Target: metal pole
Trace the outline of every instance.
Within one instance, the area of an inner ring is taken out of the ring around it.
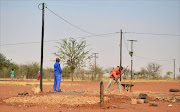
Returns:
[[[132,71],[133,73],[133,41],[137,42],[136,41],[138,40],[129,40],[127,41],[131,41],[131,51],[129,53],[131,57],[131,81],[133,76],[133,75]]]
[[[41,47],[41,59],[40,72],[40,87],[42,93],[42,84],[43,70],[43,50],[44,36],[44,2],[42,5],[42,34]]]
[[[132,55],[131,57],[131,81],[132,79],[132,72],[133,62]]]
[[[95,69],[94,74],[95,72],[95,79],[96,77],[96,58],[99,58],[95,55],[99,53],[93,53],[95,56]]]
[[[121,28],[121,32],[119,33],[121,33],[120,38],[120,68],[122,65],[122,34],[123,32]],[[120,82],[121,80],[121,75],[120,77]]]
[[[173,59],[174,61],[174,81],[175,79],[175,59]]]
[[[132,79],[132,70],[133,68],[132,69],[133,65],[133,57],[132,56],[134,55],[131,55],[131,81]],[[131,50],[133,53],[133,41],[131,41]]]
[[[95,54],[95,79],[96,77],[96,52]]]

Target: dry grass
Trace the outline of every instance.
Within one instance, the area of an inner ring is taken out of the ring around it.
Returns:
[[[38,85],[41,83],[39,82],[25,82],[11,81],[0,81],[0,85],[20,85],[24,86],[29,85]],[[72,83],[67,83],[69,84],[65,83],[66,84],[62,83],[61,82],[61,86],[76,86],[74,85],[78,86],[82,86],[80,84]],[[53,82],[43,82],[43,85],[52,85],[55,83]]]

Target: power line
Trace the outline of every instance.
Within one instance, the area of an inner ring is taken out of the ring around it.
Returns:
[[[160,61],[169,61],[173,59],[166,60],[162,60],[149,58],[139,56],[135,55],[134,54],[135,57],[142,58],[147,60],[151,60]]]
[[[89,38],[89,37],[96,37],[96,36],[102,37],[102,36],[107,36],[107,35],[118,34],[119,32],[113,32],[113,33],[105,33],[105,34],[99,34],[99,35],[81,36],[81,37],[75,37],[77,39],[77,38]],[[3,45],[0,45],[0,46],[10,46],[10,45],[23,45],[23,44],[34,44],[34,43],[40,43],[41,41],[36,41],[36,42],[12,43],[12,44],[3,44]],[[52,42],[52,41],[59,41],[59,40],[63,40],[64,39],[48,40],[43,42]],[[65,38],[64,38],[65,39]]]
[[[165,64],[159,66],[163,67],[166,66],[172,63],[172,61],[169,62]]]
[[[80,30],[89,34],[96,35],[92,33],[81,28],[71,23],[65,19],[63,18],[59,15],[54,12],[48,8],[46,7],[49,11],[57,16],[62,20],[74,27]]]
[[[126,33],[131,33],[138,34],[142,34],[155,35],[160,35],[173,36],[180,36],[180,35],[174,34],[162,34],[150,33],[143,33],[131,32],[123,32]]]
[[[5,44],[1,45],[0,46],[4,46],[15,45],[17,45],[28,44],[39,43],[42,41],[38,41],[34,42],[31,42],[19,43]]]

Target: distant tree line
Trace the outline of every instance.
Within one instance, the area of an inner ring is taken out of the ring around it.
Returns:
[[[10,73],[11,69],[14,69],[15,73],[15,78],[20,80],[22,77],[28,79],[35,79],[37,78],[37,74],[40,69],[39,63],[35,62],[30,63],[21,65],[19,65],[6,58],[3,54],[0,53],[0,78],[10,78]],[[95,70],[95,66],[90,64],[90,65],[87,69],[81,68],[83,67],[78,67],[75,69],[73,78],[76,80],[81,81],[99,81],[103,80],[104,76],[105,72],[106,73],[110,74],[113,69],[113,66],[111,69],[111,67],[104,69],[98,66],[96,66],[96,73]],[[133,79],[158,79],[156,80],[165,79],[169,79],[171,78],[173,74],[171,71],[167,71],[165,75],[163,76],[160,75],[160,70],[161,66],[159,64],[153,63],[149,63],[146,67],[142,67],[141,70],[137,72],[133,71]],[[47,69],[43,69],[43,79],[45,79],[52,80],[54,77],[54,72],[53,68],[45,68]],[[66,66],[62,68],[62,69],[64,76],[62,79],[62,80],[67,79],[71,79],[72,77],[72,69],[68,66]],[[131,75],[131,71],[132,70],[128,69],[127,70],[122,76],[123,79],[130,79]]]
[[[29,79],[33,79],[37,78],[37,74],[40,69],[40,67],[38,63],[36,62],[29,63],[27,64],[19,65],[6,58],[1,52],[0,55],[0,78],[10,78],[10,73],[11,69],[14,69],[15,74],[15,78],[20,79],[24,78]],[[47,78],[48,79],[53,78],[53,69],[49,68],[43,70],[44,75],[43,78]]]
[[[19,79],[19,80],[23,78],[24,79],[35,79],[37,78],[37,74],[40,69],[39,63],[35,62],[30,63],[21,65],[19,65],[6,58],[3,54],[0,53],[0,78],[10,78],[10,73],[11,69],[14,69],[15,75],[15,79]],[[76,67],[78,68],[74,71],[74,79],[79,80],[83,80],[81,81],[88,80],[97,81],[102,79],[104,74],[103,69],[97,66],[96,69],[96,74],[95,76],[94,69],[94,65],[92,65],[87,69],[89,70],[86,70],[80,67]],[[54,69],[52,68],[45,68],[47,69],[43,69],[43,79],[47,79],[50,80],[54,78]],[[62,68],[62,69],[64,76],[65,77],[61,79],[68,79],[72,78],[72,71],[70,67],[68,66],[66,66]]]
[[[157,80],[164,79],[170,79],[174,76],[172,76],[173,72],[169,71],[166,72],[166,74],[163,74],[163,77],[160,73],[160,71],[161,65],[160,65],[156,63],[149,63],[146,67],[142,67],[140,70],[141,71],[133,71],[133,78],[136,79],[153,79]],[[125,73],[124,75],[123,73],[123,78],[126,79],[130,79],[131,75],[131,71],[129,68]],[[176,78],[180,78],[180,77],[178,77]]]

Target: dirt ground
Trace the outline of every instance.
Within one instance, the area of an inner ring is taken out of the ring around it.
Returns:
[[[104,106],[100,108],[100,82],[75,82],[71,83],[71,82],[62,81],[61,88],[62,92],[53,92],[53,81],[43,81],[43,91],[44,92],[35,94],[33,93],[32,88],[39,87],[39,84],[32,84],[39,81],[30,81],[32,80],[21,81],[13,80],[15,81],[7,80],[0,80],[0,111],[3,112],[62,112],[90,112],[94,111],[99,112],[103,111],[108,112],[167,112],[180,112],[180,92],[169,92],[169,89],[175,88],[176,89],[180,89],[180,82],[133,82],[132,92],[125,91],[120,93],[119,94],[117,84],[112,84],[109,91],[106,93],[104,93]],[[148,103],[138,104],[131,104],[131,98],[136,98],[137,99],[140,93],[144,93],[148,95],[147,100],[148,98]],[[25,91],[29,93],[26,95],[18,95],[19,92],[23,92]],[[152,101],[158,104],[158,106],[149,106]],[[22,83],[32,83],[30,84],[26,84],[22,85],[16,84],[13,82]],[[109,82],[104,82],[104,90],[108,83]],[[4,82],[9,82],[14,84],[5,83]],[[44,83],[49,83],[45,85]]]

